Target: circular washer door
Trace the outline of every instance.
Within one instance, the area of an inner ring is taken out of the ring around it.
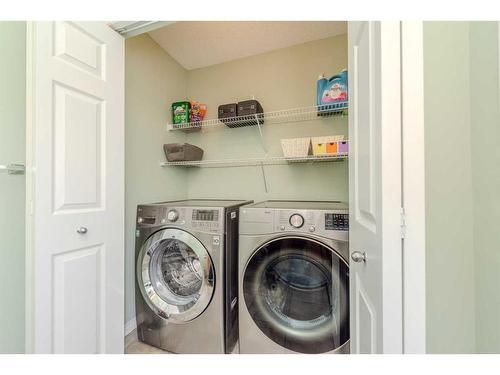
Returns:
[[[259,248],[248,261],[243,278],[243,288],[245,304],[255,323],[265,335],[276,343],[290,350],[302,353],[325,353],[341,347],[349,340],[349,297],[348,293],[349,271],[347,263],[332,249],[319,242],[307,238],[297,237],[284,237],[270,241]]]
[[[150,236],[142,246],[137,263],[137,278],[141,292],[147,304],[156,314],[174,323],[184,323],[194,319],[202,313],[210,303],[214,291],[215,281],[215,275],[213,263],[205,247],[196,237],[182,230],[167,228],[159,231]]]

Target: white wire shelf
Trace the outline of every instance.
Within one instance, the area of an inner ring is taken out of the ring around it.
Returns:
[[[185,131],[226,126],[230,128],[236,128],[254,125],[261,125],[307,121],[329,117],[343,117],[348,115],[348,103],[342,103],[338,104],[333,104],[318,106],[314,106],[267,112],[255,115],[240,116],[222,119],[211,119],[198,122],[177,124],[167,124],[167,130],[183,130]]]
[[[337,154],[311,155],[304,157],[270,157],[258,158],[236,159],[230,159],[191,161],[169,162],[160,162],[160,167],[172,167],[176,166],[185,167],[213,167],[211,168],[257,166],[272,165],[279,165],[299,163],[331,162],[342,161],[348,159],[348,153],[339,153]]]

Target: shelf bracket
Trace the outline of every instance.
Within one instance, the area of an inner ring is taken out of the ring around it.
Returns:
[[[268,194],[268,189],[266,176],[265,172],[264,165],[262,162],[260,165],[262,173],[264,186],[266,194],[267,192]]]
[[[263,133],[262,130],[259,117],[258,114],[255,114],[255,117],[257,124],[259,132],[261,143],[263,149],[267,156],[268,151],[264,141]]]

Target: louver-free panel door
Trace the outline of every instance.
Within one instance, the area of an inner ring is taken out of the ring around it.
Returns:
[[[351,341],[351,352],[356,353],[402,353],[402,292],[400,210],[401,204],[401,150],[400,89],[400,24],[396,22],[349,22],[349,94],[350,100],[349,123],[350,153],[349,162],[350,202],[350,257]]]
[[[35,22],[33,26],[34,125],[35,139],[34,212],[35,216],[33,306],[33,351],[37,353],[123,353],[124,288],[124,43],[122,38],[102,22]]]

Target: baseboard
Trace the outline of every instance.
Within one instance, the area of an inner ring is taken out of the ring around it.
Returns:
[[[136,318],[134,315],[134,317],[125,323],[125,336],[127,336],[135,330],[137,326],[136,325]]]

